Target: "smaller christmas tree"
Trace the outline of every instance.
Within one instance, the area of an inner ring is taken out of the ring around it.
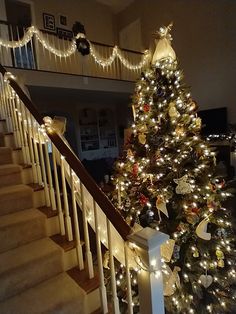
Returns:
[[[235,307],[235,238],[231,224],[232,220],[231,212],[222,206],[222,201],[231,194],[225,190],[225,182],[223,178],[215,177],[214,171],[216,163],[215,153],[200,136],[201,120],[197,115],[197,105],[183,81],[183,72],[179,69],[175,53],[171,45],[171,25],[160,29],[158,33],[159,39],[150,67],[143,72],[136,86],[132,104],[134,115],[134,123],[132,127],[132,134],[124,150],[124,154],[116,164],[115,169],[114,181],[116,188],[112,196],[113,201],[132,228],[137,224],[158,229],[170,236],[170,240],[162,248],[165,305],[167,313],[231,313]],[[118,277],[123,275],[123,269],[119,268]],[[137,280],[132,272],[133,282]],[[122,287],[120,278],[117,283]]]

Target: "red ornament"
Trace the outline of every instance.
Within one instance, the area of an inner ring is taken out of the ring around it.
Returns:
[[[135,163],[133,166],[133,171],[132,171],[134,176],[137,176],[139,168],[138,165],[138,163]]]
[[[198,207],[193,207],[192,210],[192,212],[198,214],[200,210]]]
[[[145,195],[141,194],[139,200],[141,204],[141,205],[145,206],[147,204],[148,200],[148,199]]]
[[[148,104],[144,104],[143,107],[144,112],[149,112],[150,110],[150,105]]]

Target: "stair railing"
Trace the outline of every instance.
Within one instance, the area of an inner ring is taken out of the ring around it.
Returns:
[[[69,241],[75,240],[78,265],[80,270],[86,269],[89,278],[93,278],[96,270],[99,275],[100,304],[103,313],[110,311],[109,304],[113,306],[113,313],[120,313],[117,291],[117,282],[115,265],[118,261],[126,268],[126,291],[127,313],[133,313],[132,292],[130,276],[130,268],[137,269],[139,273],[138,287],[139,291],[140,313],[164,313],[163,288],[161,268],[160,245],[167,240],[167,236],[149,228],[142,229],[136,232],[133,231],[107,197],[100,189],[88,173],[62,136],[56,132],[50,119],[43,119],[35,107],[27,94],[27,90],[19,85],[15,76],[7,71],[0,64],[0,115],[6,122],[6,132],[12,132],[16,147],[22,148],[23,162],[32,166],[33,182],[43,186],[45,196],[46,206],[57,212],[61,235],[66,236]],[[107,263],[110,273],[111,292],[107,289],[104,271],[104,251],[108,252],[109,259]],[[94,252],[91,246],[91,228],[94,232],[96,237],[96,251]],[[81,238],[85,241],[85,253],[82,249]],[[146,269],[140,266],[141,260],[141,255]],[[137,253],[139,257],[139,263],[137,263]],[[78,223],[81,218],[83,223]],[[135,246],[136,250],[130,249]]]

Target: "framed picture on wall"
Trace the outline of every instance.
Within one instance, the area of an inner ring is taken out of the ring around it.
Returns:
[[[43,15],[44,29],[46,29],[51,31],[55,31],[55,17],[52,15],[47,13],[43,13]]]
[[[60,28],[57,28],[57,34],[60,39],[71,40],[73,37],[73,32],[69,30]]]
[[[63,15],[60,14],[59,17],[59,25],[63,26],[63,27],[67,26],[67,16]]]

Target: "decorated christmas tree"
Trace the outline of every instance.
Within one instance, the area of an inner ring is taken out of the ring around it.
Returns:
[[[231,194],[226,190],[224,178],[215,175],[216,158],[215,153],[200,136],[201,126],[201,120],[197,115],[197,104],[192,98],[188,88],[183,82],[183,73],[179,68],[175,53],[171,45],[170,26],[161,28],[157,34],[159,38],[150,66],[141,75],[141,79],[137,82],[132,103],[134,119],[131,135],[125,146],[124,154],[115,165],[114,183],[116,187],[112,195],[112,200],[130,225],[135,228],[139,223],[142,227],[149,226],[170,235],[170,240],[162,248],[163,272],[165,303],[167,313],[234,313],[236,308],[234,287],[236,274],[235,263],[235,243],[232,224],[231,212],[222,205],[226,197]],[[120,287],[120,294],[125,302],[125,286],[121,279],[123,270],[122,266],[117,273],[117,282]],[[134,296],[138,293],[135,288],[136,279],[134,271],[131,276]]]

